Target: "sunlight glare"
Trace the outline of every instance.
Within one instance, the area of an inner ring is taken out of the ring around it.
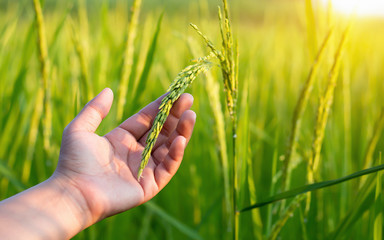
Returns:
[[[331,1],[334,9],[338,12],[345,14],[353,14],[356,10],[356,14],[362,16],[379,16],[384,17],[384,0],[322,0],[322,1],[325,5],[329,1]]]

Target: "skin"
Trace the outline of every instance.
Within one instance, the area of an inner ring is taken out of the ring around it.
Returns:
[[[0,239],[69,239],[85,228],[105,218],[127,210],[144,203],[154,197],[169,182],[176,172],[182,160],[185,148],[191,136],[196,117],[195,113],[190,110],[193,100],[193,96],[184,93],[174,105],[154,148],[151,157],[140,181],[136,178],[146,138],[163,96],[148,105],[139,112],[126,120],[122,124],[103,136],[95,134],[97,128],[110,109],[113,99],[113,92],[107,88],[87,104],[77,116],[64,130],[58,166],[52,176],[44,182],[1,202],[0,203]]]

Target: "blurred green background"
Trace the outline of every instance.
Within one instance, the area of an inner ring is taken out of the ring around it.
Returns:
[[[115,101],[110,113],[97,132],[104,135],[118,124],[116,99],[121,88],[121,79],[132,1],[61,1],[45,0],[43,10],[49,62],[48,85],[49,100],[46,104],[51,111],[48,121],[43,110],[39,117],[38,91],[42,86],[35,16],[32,0],[0,0],[0,195],[3,199],[44,180],[52,174],[57,163],[63,129],[91,97],[107,86],[115,92]],[[293,111],[318,49],[331,25],[335,25],[335,33],[325,53],[302,123],[297,152],[293,159],[295,166],[290,188],[306,185],[307,160],[310,154],[317,108],[326,83],[340,37],[349,19],[313,0],[313,22],[309,21],[305,0],[286,1],[280,0],[259,1],[237,0],[229,1],[235,38],[239,47],[239,119],[240,199],[239,206],[244,207],[280,191],[279,173],[287,145]],[[215,123],[217,111],[224,113],[225,121],[229,122],[224,104],[220,71],[216,66],[211,72],[216,84],[220,86],[219,96],[221,107],[213,110],[210,94],[216,94],[205,76],[200,76],[188,90],[195,98],[193,109],[198,115],[194,133],[179,171],[166,188],[148,204],[102,221],[80,233],[75,239],[231,239],[223,204],[224,190],[220,160],[222,156],[219,132]],[[383,17],[356,17],[341,63],[334,103],[325,133],[318,181],[334,179],[362,169],[369,142],[375,132],[380,137],[374,149],[372,165],[377,165],[380,154],[384,147],[384,139],[374,126],[383,107],[384,47]],[[208,54],[208,49],[188,23],[194,23],[219,47],[220,41],[216,7],[222,2],[214,0],[143,0],[134,47],[133,63],[123,116],[128,117],[163,93],[177,74],[194,59]],[[370,239],[374,237],[374,221],[383,210],[375,206],[374,189],[367,189],[367,197],[364,201],[358,202],[359,192],[356,187],[360,180],[352,181],[313,193],[309,215],[303,214],[305,204],[292,214],[281,231],[281,239],[318,239],[331,238],[336,230],[342,239]],[[240,221],[240,239],[253,239],[266,238],[279,218],[274,205],[242,214]],[[159,30],[148,78],[142,78],[142,72],[149,60],[147,55],[156,33],[156,26],[162,13],[163,17]],[[339,226],[351,212],[356,215],[343,227]],[[230,135],[228,128],[222,128],[226,136]]]

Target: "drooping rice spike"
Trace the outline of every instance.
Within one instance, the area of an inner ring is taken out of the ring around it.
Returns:
[[[206,71],[211,67],[212,63],[207,60],[213,55],[211,53],[209,56],[202,58],[198,59],[196,63],[187,67],[183,70],[182,70],[171,84],[167,91],[169,94],[165,96],[161,103],[159,107],[159,111],[155,118],[151,129],[146,140],[146,146],[143,152],[140,166],[137,177],[139,181],[145,167],[148,163],[153,148],[167,118],[173,105],[178,99],[185,90],[194,80],[199,74]]]

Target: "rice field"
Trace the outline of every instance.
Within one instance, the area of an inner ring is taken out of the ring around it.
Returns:
[[[224,1],[212,0],[179,1],[175,0],[111,0],[107,1],[89,0],[70,1],[36,0],[0,0],[0,198],[4,199],[45,180],[52,174],[57,164],[63,130],[89,100],[107,86],[116,93],[112,110],[102,123],[97,132],[102,135],[164,93],[182,70],[214,52],[210,69],[198,76],[186,91],[194,96],[193,110],[198,114],[195,129],[178,173],[160,194],[149,202],[132,210],[104,220],[78,234],[75,239],[382,239],[384,203],[381,168],[384,136],[384,17],[342,15],[320,1],[300,0],[274,0],[270,1],[228,0],[228,17]]]

